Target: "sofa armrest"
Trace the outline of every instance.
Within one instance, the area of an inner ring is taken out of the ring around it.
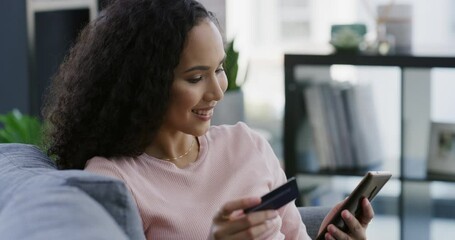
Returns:
[[[321,224],[323,220],[331,208],[327,207],[299,207],[299,211],[301,215],[302,220],[304,223],[306,227],[308,235],[313,239],[315,239],[319,230]]]
[[[82,191],[78,189],[64,186],[55,186],[51,188],[38,189],[30,191],[23,191],[19,194],[15,194],[0,212],[0,233],[1,239],[24,239],[37,240],[60,239],[73,240],[86,239],[109,240],[127,240],[128,238],[114,220],[104,208]]]
[[[46,219],[59,219],[55,217],[75,215],[72,217],[92,220],[83,211],[92,214],[101,210],[100,216],[107,213],[124,232],[128,239],[140,240],[145,239],[142,226],[142,222],[135,202],[124,183],[119,180],[79,170],[66,170],[58,171],[53,161],[49,158],[39,149],[32,145],[11,143],[7,144],[0,144],[0,236],[4,237],[3,232],[7,230],[2,220],[8,219],[5,213],[13,214],[18,223],[23,222],[13,212],[20,207],[31,209],[41,209],[30,213],[24,210],[24,218],[30,219],[34,218],[39,219],[39,214]],[[102,239],[100,238],[77,238],[77,235],[71,235],[77,239]],[[19,201],[14,199],[33,199],[33,201]],[[68,198],[68,202],[52,202]],[[23,238],[9,237],[4,239],[25,239]],[[61,239],[59,236],[45,239]],[[56,211],[41,211],[47,208]],[[34,223],[26,228],[36,227]],[[86,200],[87,207],[82,205]],[[38,221],[43,224],[48,222]],[[63,219],[71,222],[70,219]],[[25,235],[28,231],[23,231]],[[76,230],[78,227],[73,225]],[[40,232],[42,229],[37,228]]]

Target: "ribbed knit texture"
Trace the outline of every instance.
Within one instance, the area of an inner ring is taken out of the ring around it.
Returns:
[[[200,145],[200,151],[197,160],[186,168],[180,169],[172,163],[154,158],[144,153],[136,158],[120,158],[110,159],[95,157],[88,161],[86,170],[104,175],[117,177],[126,183],[135,199],[142,218],[145,236],[148,240],[155,239],[192,239],[196,240],[207,239],[213,217],[223,204],[229,201],[250,196],[261,196],[273,189],[286,182],[286,177],[272,149],[265,139],[242,123],[231,126],[212,126],[205,135],[198,138]],[[277,223],[275,239],[309,239],[297,208],[293,202],[280,209],[281,223]]]

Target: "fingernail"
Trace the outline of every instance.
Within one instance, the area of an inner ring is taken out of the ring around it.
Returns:
[[[326,232],[324,240],[325,239],[332,239],[330,234],[328,232],[327,234]]]
[[[342,212],[343,218],[348,219],[352,218],[351,217],[351,215],[349,211],[347,210],[345,210]]]

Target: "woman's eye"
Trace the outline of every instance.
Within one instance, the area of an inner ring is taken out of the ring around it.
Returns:
[[[195,77],[188,79],[188,82],[192,83],[196,83],[202,80],[202,76],[195,76]]]
[[[219,73],[224,72],[224,68],[222,67],[221,67],[215,70],[217,71],[214,72]]]

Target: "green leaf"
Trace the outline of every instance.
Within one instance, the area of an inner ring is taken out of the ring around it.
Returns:
[[[240,89],[240,87],[237,83],[238,65],[239,52],[234,49],[234,45],[235,41],[233,40],[228,43],[228,44],[225,51],[226,51],[226,59],[224,65],[224,67],[228,82],[228,85],[227,90],[233,90]]]
[[[4,115],[0,115],[0,128],[0,137],[0,143],[24,143],[38,145],[41,143],[42,137],[42,125],[38,118],[26,115],[21,114],[19,110],[15,109],[10,112]]]

